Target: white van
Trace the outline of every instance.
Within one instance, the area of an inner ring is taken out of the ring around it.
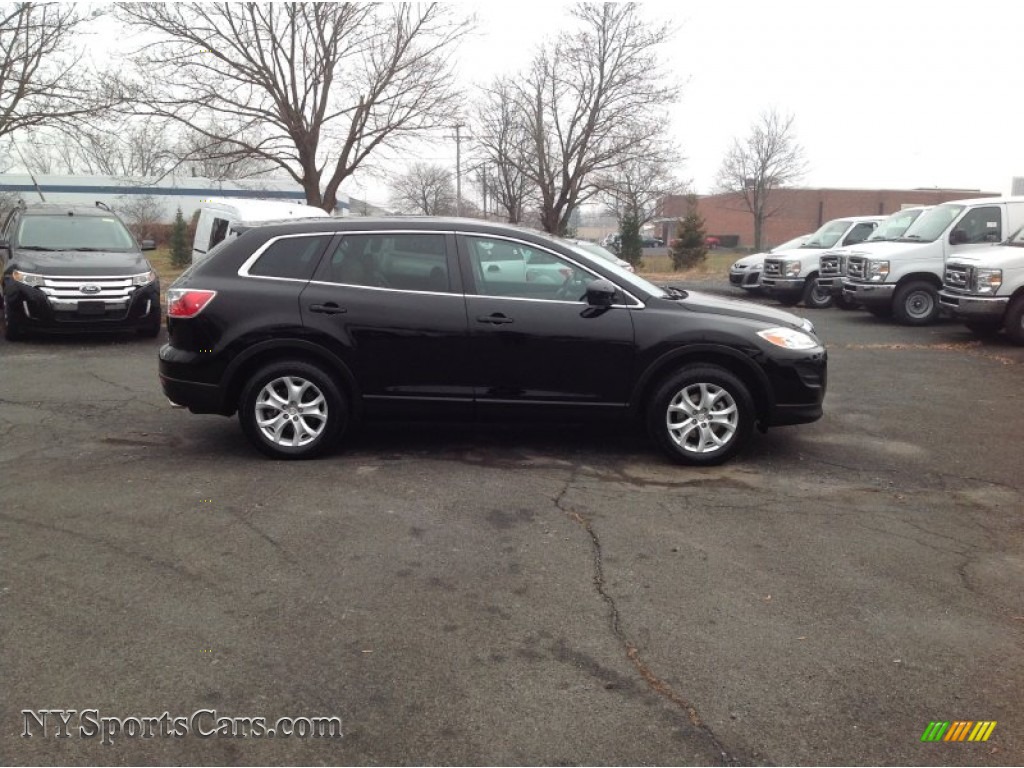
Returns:
[[[892,317],[906,325],[926,325],[935,321],[940,315],[939,290],[943,283],[945,262],[951,257],[980,244],[1000,243],[1024,224],[1024,196],[1012,197],[967,199],[940,204],[921,214],[899,239],[877,244],[869,252],[850,254],[847,259],[847,275],[842,280],[844,296],[861,304],[877,317]]]
[[[236,198],[208,198],[202,202],[192,250],[192,263],[201,261],[212,248],[225,239],[229,237],[231,225],[238,222],[250,222],[273,221],[292,218],[310,218],[329,217],[328,213],[319,208],[299,202]]]

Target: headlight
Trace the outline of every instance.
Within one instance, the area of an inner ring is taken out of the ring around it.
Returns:
[[[45,280],[43,276],[41,275],[26,273],[16,270],[11,273],[12,279],[29,286],[40,287],[44,285]]]
[[[785,261],[783,265],[783,271],[786,277],[799,277],[802,266],[801,261],[798,260],[794,261]]]
[[[157,279],[157,274],[152,269],[149,272],[138,274],[132,276],[132,286],[143,286],[153,282]]]
[[[731,269],[735,271],[746,269],[746,265],[739,263],[741,262],[736,262],[732,265]]]
[[[1001,286],[1002,282],[1002,269],[995,269],[979,268],[974,271],[973,286],[973,291],[982,294],[991,294],[996,293]]]
[[[876,282],[884,282],[889,273],[889,261],[879,261],[873,260],[868,262],[867,266],[866,275],[869,281]]]
[[[808,334],[790,328],[778,327],[760,331],[757,335],[776,346],[792,350],[807,350],[819,347],[818,342]]]

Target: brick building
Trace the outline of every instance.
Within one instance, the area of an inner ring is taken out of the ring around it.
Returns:
[[[999,193],[960,189],[921,188],[908,190],[819,188],[781,188],[772,192],[769,206],[777,212],[764,223],[764,245],[769,247],[813,231],[829,220],[843,216],[888,214],[910,205],[932,205],[951,200],[984,197],[998,197]],[[720,238],[725,246],[734,242],[740,247],[753,247],[753,218],[739,194],[725,193],[699,197],[699,210],[705,221],[706,233]],[[658,236],[667,242],[673,237],[676,221],[686,215],[687,205],[685,196],[668,196],[661,201],[657,224]]]

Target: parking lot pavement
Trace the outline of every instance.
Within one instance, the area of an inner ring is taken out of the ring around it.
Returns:
[[[232,421],[170,410],[158,390],[154,343],[138,340],[43,340],[0,348],[0,764],[416,763],[893,764],[996,765],[1024,763],[1024,550],[1019,398],[1024,351],[1001,342],[978,343],[953,322],[919,330],[888,325],[860,312],[807,311],[829,346],[830,376],[825,418],[815,424],[758,435],[740,459],[718,469],[671,466],[640,437],[604,429],[386,426],[357,433],[346,450],[316,462],[278,463],[257,456]],[[227,717],[340,716],[343,738],[116,738],[113,743],[42,735],[22,739],[23,709],[97,709],[99,717],[180,716],[207,708]],[[923,729],[933,720],[998,721],[986,743],[921,743]]]

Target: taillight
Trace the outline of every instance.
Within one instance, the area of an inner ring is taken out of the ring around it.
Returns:
[[[167,294],[168,307],[167,311],[168,317],[179,318],[192,318],[199,314],[202,310],[216,295],[216,291],[181,289],[170,289]]]

